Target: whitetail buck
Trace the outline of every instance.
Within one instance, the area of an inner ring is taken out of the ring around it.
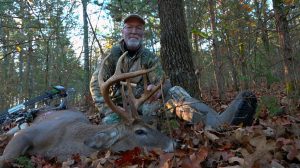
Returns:
[[[4,162],[12,160],[23,154],[40,155],[47,157],[57,157],[60,161],[65,160],[73,154],[77,154],[88,156],[95,151],[109,149],[113,151],[122,151],[131,149],[137,146],[149,148],[160,148],[166,151],[173,151],[175,144],[173,140],[160,132],[141,121],[138,117],[137,108],[158,90],[159,86],[150,92],[145,89],[144,94],[137,100],[133,95],[132,90],[129,84],[129,79],[141,75],[145,75],[156,67],[150,69],[127,73],[120,73],[121,61],[124,57],[126,53],[119,58],[114,75],[103,83],[103,64],[107,58],[102,63],[99,73],[99,81],[104,84],[100,85],[102,94],[109,107],[123,119],[121,123],[110,126],[96,125],[91,124],[84,114],[76,110],[52,111],[39,115],[35,120],[30,127],[20,131],[13,137],[6,147],[0,159],[0,165]],[[124,95],[124,86],[122,91],[124,108],[118,106],[113,103],[109,96],[109,89],[114,83],[127,79],[128,95]]]

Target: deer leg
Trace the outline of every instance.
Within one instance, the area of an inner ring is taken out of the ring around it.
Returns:
[[[0,159],[2,163],[3,162],[11,161],[14,159],[15,159],[21,155],[25,154],[25,153],[31,145],[32,144],[30,138],[26,134],[22,133],[18,134],[17,133],[8,144],[5,149],[3,153],[3,154]]]

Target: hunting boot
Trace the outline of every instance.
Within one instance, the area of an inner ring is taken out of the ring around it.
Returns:
[[[244,91],[239,94],[230,104],[226,110],[220,114],[207,105],[203,103],[203,102],[192,97],[182,88],[178,86],[174,86],[169,91],[169,96],[171,97],[166,104],[167,109],[173,108],[177,116],[182,119],[193,123],[202,122],[207,126],[211,126],[213,128],[217,128],[225,124],[236,125],[243,124],[243,126],[247,126],[252,124],[257,105],[257,101],[256,97],[252,92],[248,91]]]

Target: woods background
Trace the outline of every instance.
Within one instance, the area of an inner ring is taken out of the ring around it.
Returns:
[[[262,89],[267,90],[276,84],[283,94],[294,100],[299,99],[300,45],[300,5],[299,0],[241,0],[237,1],[213,0],[178,0],[174,1],[168,0],[106,0],[102,1],[72,0],[0,0],[0,109],[3,110],[48,90],[51,86],[60,85],[67,87],[74,87],[77,91],[74,99],[77,103],[90,101],[88,88],[91,73],[95,70],[98,59],[105,54],[121,37],[122,21],[128,13],[138,13],[147,20],[144,44],[152,51],[161,57],[164,69],[174,85],[180,85],[184,87],[194,96],[200,98],[205,93],[216,93],[213,98],[224,101],[227,92],[248,89],[255,90]],[[261,103],[271,104],[275,113],[280,103],[275,95],[261,96]],[[90,18],[104,12],[106,18],[98,18],[99,23],[95,26]],[[82,42],[79,49],[74,47],[73,37],[82,37]],[[102,24],[101,19],[109,20],[110,26]],[[104,33],[100,27],[108,29],[110,33]],[[78,10],[82,11],[83,15],[78,14]]]

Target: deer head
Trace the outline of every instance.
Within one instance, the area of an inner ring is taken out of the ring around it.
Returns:
[[[149,69],[126,73],[121,73],[121,62],[128,52],[125,52],[119,59],[116,65],[116,69],[114,74],[108,79],[104,82],[103,75],[103,66],[108,57],[104,58],[100,67],[98,79],[103,97],[107,105],[123,119],[123,122],[114,127],[114,131],[110,130],[106,132],[102,132],[91,138],[86,140],[85,142],[88,146],[99,149],[104,147],[109,147],[115,151],[118,150],[126,150],[137,146],[154,147],[158,147],[163,149],[166,151],[173,151],[175,143],[171,139],[150,126],[144,123],[140,118],[138,114],[137,110],[139,106],[156,92],[159,90],[160,86],[158,85],[156,86],[150,91],[147,90],[147,79],[145,75],[150,72],[154,70],[156,67]],[[122,84],[122,89],[123,107],[115,105],[109,96],[109,88],[114,84],[123,80],[126,80],[126,85],[128,89],[128,94],[125,94],[124,87]],[[144,93],[137,99],[134,95],[131,86],[130,79],[140,75],[144,75]],[[103,139],[108,139],[104,145],[103,143]],[[161,139],[157,139],[158,136]],[[119,141],[120,138],[123,141]]]

